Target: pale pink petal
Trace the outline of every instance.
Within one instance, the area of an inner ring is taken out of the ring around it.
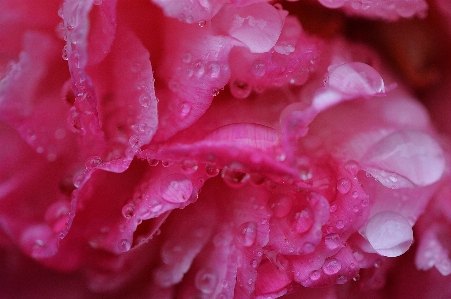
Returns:
[[[188,24],[209,21],[218,11],[224,5],[224,1],[212,0],[197,0],[193,1],[185,0],[153,0],[151,1],[162,8],[166,16],[179,19],[180,21],[188,23]]]

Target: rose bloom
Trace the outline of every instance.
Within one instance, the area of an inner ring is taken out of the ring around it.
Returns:
[[[365,298],[451,298],[451,187],[450,182],[451,134],[450,101],[451,5],[444,0],[367,0],[272,1],[258,0],[48,0],[44,1],[0,0],[0,298],[153,298],[157,299],[298,298],[332,299]]]

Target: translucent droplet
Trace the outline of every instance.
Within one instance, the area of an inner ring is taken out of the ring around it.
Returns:
[[[340,236],[337,234],[329,234],[325,236],[325,244],[329,249],[333,250],[341,246],[342,245],[341,242]]]
[[[91,169],[96,167],[102,164],[103,162],[103,160],[98,156],[90,156],[85,163],[85,165],[87,169]]]
[[[322,267],[324,273],[329,275],[336,274],[341,268],[341,262],[333,258],[331,258],[326,260]]]
[[[127,219],[131,218],[134,214],[135,209],[135,205],[131,204],[127,204],[123,206],[122,211],[122,215]]]
[[[164,167],[168,167],[172,165],[174,163],[171,161],[162,160],[161,163],[162,166]]]
[[[196,274],[194,283],[195,283],[196,288],[200,291],[205,294],[211,294],[215,289],[218,281],[217,276],[214,272],[211,271],[206,269],[202,269]]]
[[[62,59],[67,61],[68,59],[67,46],[66,44],[63,48],[62,53]]]
[[[221,176],[226,184],[231,187],[236,188],[242,187],[243,186],[249,181],[250,175],[244,172],[243,172],[233,169],[233,167],[224,167],[221,172]]]
[[[75,188],[79,188],[80,185],[84,179],[85,175],[82,173],[75,175],[73,179],[73,183],[75,187]]]
[[[340,220],[336,222],[336,225],[337,229],[343,229],[344,227],[344,222],[341,220]]]
[[[252,90],[252,86],[251,86],[245,82],[237,80],[236,80],[229,84],[230,91],[233,97],[237,98],[238,99],[244,99],[248,97],[251,94]]]
[[[199,27],[201,27],[201,28],[205,26],[207,22],[205,21],[207,20],[200,20],[198,23]]]
[[[338,207],[337,204],[332,204],[329,209],[331,213],[332,213],[336,212]]]
[[[193,66],[193,71],[195,75],[199,78],[202,77],[205,72],[205,68],[204,63],[202,60],[198,59],[199,60],[194,61]]]
[[[188,103],[180,103],[178,107],[178,112],[181,118],[183,118],[187,116],[190,112],[192,108],[190,104]]]
[[[321,275],[320,271],[315,270],[313,271],[309,274],[310,279],[313,281],[317,281],[321,276]]]
[[[261,77],[265,75],[266,71],[266,67],[265,63],[261,60],[256,60],[252,65],[251,71],[254,76],[257,77]]]
[[[360,166],[357,161],[351,160],[349,161],[348,161],[344,164],[344,168],[348,171],[354,176],[358,174],[356,173],[360,170]]]
[[[293,202],[290,196],[286,195],[279,195],[271,198],[268,202],[268,204],[273,213],[274,216],[280,218],[285,217],[290,211],[292,207],[293,203]]]
[[[152,159],[148,160],[149,167],[150,166],[156,166],[158,165],[160,161],[157,159]]]
[[[315,249],[315,245],[309,242],[307,242],[303,244],[302,250],[307,254],[312,253]]]
[[[342,275],[338,277],[336,281],[338,285],[339,284],[345,284],[347,281],[347,277],[343,275]]]
[[[193,185],[190,179],[186,176],[182,174],[176,174],[178,173],[167,176],[165,179],[163,179],[160,186],[160,190],[162,198],[169,202],[174,203],[182,203],[187,201],[191,196],[193,192]]]
[[[337,189],[341,194],[345,194],[349,192],[352,186],[352,184],[350,180],[346,178],[342,178],[338,180],[337,185]]]
[[[248,247],[253,245],[256,239],[257,233],[257,224],[254,222],[247,222],[242,224],[239,228],[239,240],[243,246],[244,246]]]
[[[313,217],[312,213],[309,209],[305,209],[295,214],[296,223],[295,226],[296,231],[301,234],[306,232],[310,229],[313,224]]]
[[[131,248],[131,244],[130,240],[126,239],[122,239],[118,244],[118,248],[120,252],[126,252],[130,250]]]
[[[198,165],[196,161],[189,160],[185,160],[181,162],[180,167],[183,172],[189,174],[191,174],[197,171],[198,167]]]
[[[62,231],[66,228],[66,224],[69,220],[70,202],[66,200],[60,200],[55,202],[48,207],[45,214],[45,220],[49,227],[56,233]]]
[[[213,62],[209,64],[207,68],[208,74],[211,78],[218,78],[221,70],[221,68],[219,64],[215,62]]]
[[[357,274],[357,275],[353,277],[353,281],[358,281],[360,278],[360,274]]]
[[[218,89],[213,89],[212,92],[212,96],[215,97],[219,94],[220,90]]]
[[[208,176],[210,177],[214,177],[218,175],[220,171],[215,165],[207,164],[205,167],[205,171]]]
[[[411,225],[406,218],[396,212],[386,211],[387,212],[382,212],[375,215],[370,218],[366,226],[365,235],[373,248],[382,256],[393,257],[399,256],[406,252],[410,247],[413,241],[413,233]]]

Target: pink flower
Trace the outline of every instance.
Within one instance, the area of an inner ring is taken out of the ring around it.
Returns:
[[[414,1],[353,1],[329,0],[314,2],[243,0],[63,1],[32,2],[1,0],[0,111],[1,156],[0,191],[1,298],[67,298],[333,298],[448,298],[451,294],[450,134],[451,123],[447,115],[451,86],[447,38],[451,35],[450,9],[442,2]]]

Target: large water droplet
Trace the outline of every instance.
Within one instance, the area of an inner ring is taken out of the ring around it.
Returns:
[[[131,246],[131,241],[127,239],[122,239],[118,244],[118,248],[120,252],[126,252],[130,250]]]
[[[135,209],[135,205],[131,204],[127,204],[123,206],[122,211],[122,215],[127,219],[131,218],[134,214]]]
[[[378,94],[383,94],[385,90],[383,79],[377,71],[369,65],[359,62],[350,62],[339,66],[330,71],[327,83],[327,85],[345,94],[353,96],[370,96]]]
[[[256,77],[261,77],[265,75],[266,71],[266,67],[265,63],[261,60],[256,60],[252,65],[251,70],[252,74]]]
[[[346,178],[341,178],[343,179],[339,179],[337,183],[337,189],[341,194],[345,194],[349,192],[352,186],[352,184],[350,180]]]
[[[205,171],[208,176],[210,177],[214,177],[218,175],[220,171],[215,165],[207,164],[205,167]]]
[[[331,258],[326,260],[322,267],[324,273],[329,275],[336,274],[341,268],[341,262],[333,258]]]
[[[333,250],[341,246],[342,244],[340,238],[341,237],[337,234],[329,234],[325,236],[325,244],[329,249]]]
[[[69,219],[70,206],[70,202],[66,200],[60,200],[55,202],[48,207],[45,214],[45,220],[49,227],[56,233],[64,230]]]
[[[234,80],[236,81],[231,82],[229,86],[232,96],[236,98],[237,99],[244,99],[248,97],[251,94],[252,90],[252,86],[248,84],[245,82],[238,80]]]
[[[195,283],[196,288],[200,291],[205,294],[211,294],[214,290],[216,286],[218,281],[217,276],[215,273],[209,270],[205,269],[202,269],[196,274],[194,283]]]
[[[413,233],[411,225],[406,218],[396,212],[386,211],[377,214],[370,218],[366,226],[365,233],[367,239],[375,250],[381,255],[389,257],[395,257],[403,254],[409,249],[413,241]]]
[[[274,216],[280,218],[285,217],[290,211],[292,207],[293,203],[291,197],[287,195],[278,195],[280,196],[275,196],[270,199],[268,203],[268,204],[270,208],[273,212]]]
[[[103,160],[98,156],[90,156],[85,163],[85,165],[87,169],[91,169],[96,167],[102,164],[103,162]]]
[[[190,104],[188,103],[180,103],[178,107],[178,111],[179,115],[181,118],[185,118],[190,112],[192,108]]]
[[[191,174],[197,171],[198,167],[198,165],[196,161],[189,160],[185,160],[181,162],[180,167],[183,172],[189,174]]]
[[[186,176],[182,174],[177,174],[177,173],[168,176],[162,180],[160,187],[161,195],[166,201],[173,203],[182,203],[187,201],[191,196],[193,192],[193,185],[190,179]]]
[[[257,233],[257,224],[254,222],[247,222],[242,224],[239,228],[239,233],[238,238],[241,243],[245,246],[248,247],[253,245],[256,239]]]
[[[236,170],[232,167],[224,167],[221,172],[221,176],[226,184],[231,187],[236,188],[242,187],[243,186],[249,181],[250,177],[250,175],[244,172],[243,172]]]

